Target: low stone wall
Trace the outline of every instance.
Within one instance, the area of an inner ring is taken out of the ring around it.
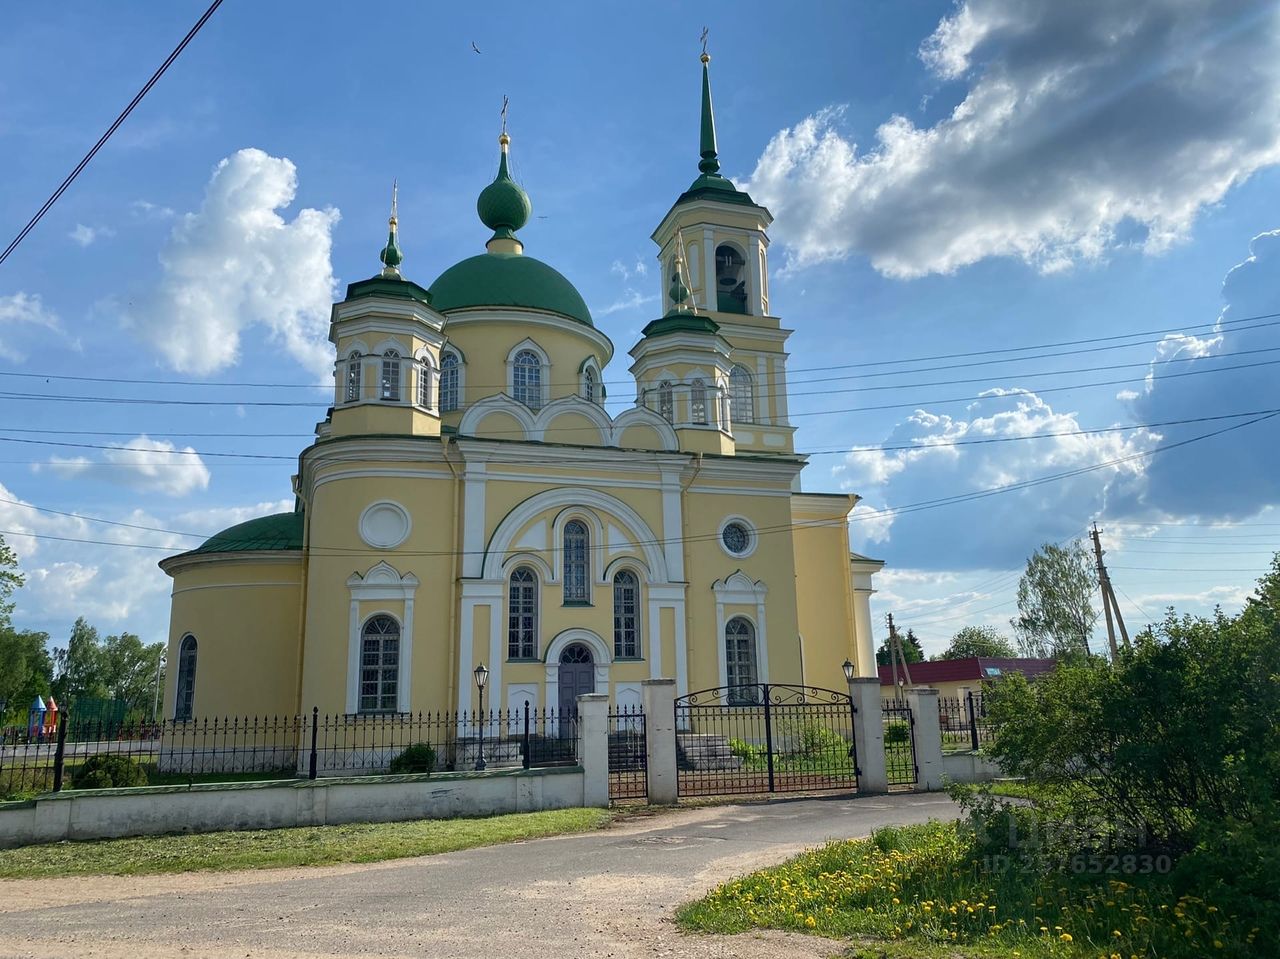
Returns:
[[[176,833],[275,828],[376,821],[394,821],[486,815],[584,806],[594,797],[588,795],[582,766],[376,777],[145,787],[128,789],[70,790],[26,802],[0,803],[0,848],[34,843]]]
[[[1005,775],[999,766],[980,753],[966,752],[962,753],[943,753],[942,758],[943,773],[949,780],[962,783],[973,783],[990,782],[1004,777]]]

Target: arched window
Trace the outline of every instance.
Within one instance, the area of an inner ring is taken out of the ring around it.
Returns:
[[[733,367],[730,374],[731,412],[732,423],[750,424],[755,422],[755,407],[753,379],[749,370],[744,366],[740,364]]]
[[[596,372],[592,367],[588,367],[584,370],[583,377],[583,398],[593,403],[598,402],[597,397],[598,384]]]
[[[616,574],[613,581],[614,595],[614,657],[625,658],[639,658],[639,648],[639,587],[636,575],[628,570],[622,570]]]
[[[427,357],[422,357],[418,364],[418,397],[417,404],[421,407],[428,409],[432,408],[432,398],[434,394],[432,381],[434,371]]]
[[[533,659],[537,658],[538,602],[538,583],[536,575],[530,567],[520,566],[510,576],[508,604],[508,659]]]
[[[512,374],[513,396],[516,401],[524,404],[531,409],[538,409],[542,406],[541,361],[537,354],[530,350],[521,350],[514,356]]]
[[[565,524],[563,531],[563,595],[565,603],[588,603],[589,572],[588,549],[589,544],[588,531],[586,524],[579,520],[572,520]]]
[[[717,289],[717,307],[718,311],[742,314],[747,313],[746,304],[747,296],[745,279],[746,275],[745,260],[736,249],[728,245],[721,245],[716,250],[715,258]]]
[[[726,682],[730,689],[728,701],[733,704],[754,703],[758,700],[756,656],[756,637],[754,625],[743,617],[734,617],[725,625],[725,639]]]
[[[389,349],[383,355],[381,371],[381,399],[385,401],[398,402],[400,398],[401,360],[400,355],[395,349]]]
[[[705,382],[701,379],[695,379],[692,383],[690,392],[691,420],[694,424],[706,425],[708,421],[707,416],[707,398]]]
[[[194,690],[197,660],[197,642],[194,636],[187,634],[182,639],[179,647],[174,719],[178,721],[190,721],[193,716]]]
[[[442,354],[439,388],[439,406],[441,412],[449,412],[459,409],[459,360],[458,355],[450,351]]]
[[[361,379],[362,370],[361,357],[359,351],[352,351],[348,357],[346,366],[345,389],[345,401],[349,403],[358,401],[361,397]]]
[[[669,381],[663,381],[659,384],[658,391],[658,411],[661,416],[669,422],[672,422],[674,417],[673,404],[673,384]]]
[[[387,615],[379,615],[373,617],[365,623],[361,636],[361,655],[359,711],[363,713],[392,712],[398,708],[398,679],[400,655],[400,627],[395,619]]]

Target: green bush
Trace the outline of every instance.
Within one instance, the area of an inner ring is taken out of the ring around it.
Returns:
[[[436,752],[431,746],[425,743],[417,743],[410,746],[392,760],[389,765],[389,772],[393,774],[430,773],[434,769],[436,761]]]
[[[72,775],[72,787],[78,789],[88,789],[145,786],[149,782],[146,770],[129,757],[116,755],[94,755],[76,768]]]
[[[755,765],[764,763],[767,759],[764,746],[754,745],[743,740],[735,738],[729,738],[728,743],[731,754],[740,759],[747,765]]]
[[[902,745],[910,742],[910,726],[905,720],[894,720],[884,724],[884,741],[886,745]]]

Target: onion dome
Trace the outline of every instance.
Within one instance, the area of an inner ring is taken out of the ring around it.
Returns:
[[[389,220],[389,234],[387,243],[379,255],[379,259],[385,265],[381,275],[387,277],[400,277],[398,266],[404,259],[398,244],[398,229],[397,206],[398,181],[393,181],[393,193],[391,209]]]
[[[526,224],[531,214],[531,203],[527,193],[510,177],[508,165],[508,150],[510,138],[504,131],[499,138],[501,152],[499,169],[496,178],[480,194],[477,200],[477,211],[480,219],[486,226],[495,231],[495,237],[509,237]]]

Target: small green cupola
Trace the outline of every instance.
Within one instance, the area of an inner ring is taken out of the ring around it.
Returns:
[[[495,233],[489,242],[489,249],[502,252],[520,252],[522,245],[514,234],[529,221],[532,208],[528,195],[510,176],[508,159],[510,138],[505,131],[499,136],[500,152],[500,162],[497,177],[482,190],[477,200],[477,210],[480,220]]]
[[[647,324],[641,333],[645,337],[658,336],[672,332],[688,332],[716,334],[720,327],[708,317],[699,315],[691,299],[692,295],[684,280],[684,259],[682,249],[678,245],[669,294],[672,305],[664,316]]]
[[[400,278],[399,266],[403,261],[403,256],[398,244],[398,218],[397,213],[398,191],[398,181],[393,181],[393,189],[388,240],[386,246],[380,251],[379,258],[384,265],[382,276],[390,278]]]

